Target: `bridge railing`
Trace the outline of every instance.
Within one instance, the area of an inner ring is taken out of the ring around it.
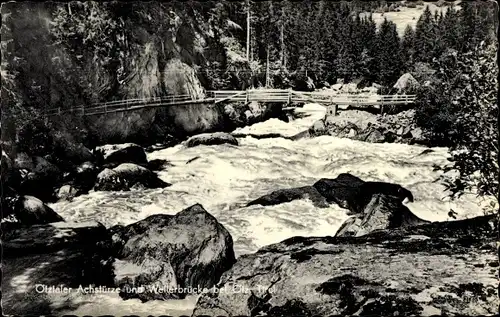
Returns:
[[[187,94],[179,95],[170,94],[158,97],[129,99],[125,100],[112,101],[101,103],[95,103],[88,106],[78,106],[64,109],[58,108],[47,109],[44,114],[50,116],[53,115],[65,114],[69,113],[72,114],[89,115],[110,113],[150,107],[160,106],[172,104],[176,104],[196,100],[192,98],[192,96]]]
[[[126,111],[151,107],[156,107],[187,103],[195,101],[205,102],[210,100],[216,103],[229,100],[239,102],[250,102],[254,101],[265,102],[316,102],[346,105],[368,106],[373,105],[393,105],[414,103],[416,95],[366,95],[338,94],[326,91],[314,92],[301,92],[289,90],[271,89],[251,89],[239,91],[229,90],[207,91],[205,98],[197,100],[186,94],[180,95],[171,94],[157,97],[122,100],[91,104],[90,106],[78,106],[67,109],[55,108],[50,109],[45,112],[46,115],[56,115],[68,113],[83,115],[105,114],[109,113]]]

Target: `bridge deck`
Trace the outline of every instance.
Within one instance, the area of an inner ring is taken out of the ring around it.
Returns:
[[[259,102],[294,103],[302,103],[306,102],[339,105],[375,106],[412,104],[415,100],[416,95],[366,95],[340,94],[333,92],[326,91],[318,92],[301,92],[290,90],[268,89],[252,89],[254,90],[232,91],[234,90],[218,91],[208,91],[204,97],[200,98],[193,98],[189,95],[169,95],[151,98],[122,100],[93,104],[87,107],[81,106],[67,109],[55,108],[50,109],[45,112],[46,116],[58,115],[68,113],[86,116],[131,111],[149,108],[153,108],[180,105],[206,103],[218,103],[227,101],[244,102],[246,103],[255,101]]]

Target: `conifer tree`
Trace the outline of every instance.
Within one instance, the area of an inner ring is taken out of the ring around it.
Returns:
[[[398,78],[402,74],[403,66],[403,60],[401,54],[401,46],[400,39],[397,32],[396,25],[392,22],[384,19],[377,36],[378,48],[378,54],[377,58],[379,71],[379,81],[381,84],[386,86],[393,85]]]
[[[435,21],[430,10],[429,6],[426,6],[423,13],[417,22],[416,26],[415,37],[415,61],[424,62],[428,62],[432,61],[435,44],[436,30],[436,26]]]
[[[404,71],[408,71],[410,69],[413,64],[415,52],[415,32],[413,28],[409,24],[405,29],[402,40],[401,45],[402,58],[404,63]]]

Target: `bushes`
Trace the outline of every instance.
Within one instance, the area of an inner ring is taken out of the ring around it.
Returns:
[[[18,149],[22,152],[24,152],[32,156],[43,156],[50,153],[52,149],[53,140],[50,128],[42,119],[38,118],[30,121],[18,122],[17,139]]]
[[[496,44],[485,47],[481,46],[469,53],[459,55],[453,52],[446,52],[434,67],[439,70],[430,85],[421,88],[417,97],[416,118],[417,124],[425,130],[432,145],[445,146],[450,147],[451,165],[446,169],[457,169],[460,173],[459,178],[449,183],[448,187],[454,196],[459,196],[466,190],[471,190],[480,195],[497,195],[499,174],[498,159],[498,106],[497,102],[498,88],[497,80],[498,72],[498,67],[496,63]]]

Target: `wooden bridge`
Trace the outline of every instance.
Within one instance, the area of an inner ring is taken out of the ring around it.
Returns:
[[[73,107],[68,109],[56,108],[48,109],[45,113],[46,116],[55,116],[65,114],[71,114],[84,116],[97,115],[138,110],[150,108],[164,107],[181,105],[211,103],[215,104],[228,101],[241,102],[247,103],[252,102],[271,102],[288,104],[305,103],[317,103],[329,105],[333,105],[335,115],[339,105],[351,105],[359,107],[379,107],[382,113],[385,105],[402,105],[415,103],[416,95],[368,95],[340,94],[331,91],[309,92],[302,92],[290,90],[270,89],[248,89],[250,90],[236,91],[231,90],[221,91],[207,91],[204,97],[198,98],[194,98],[189,95],[167,95],[159,97],[140,99],[131,99],[92,104],[88,106]]]

